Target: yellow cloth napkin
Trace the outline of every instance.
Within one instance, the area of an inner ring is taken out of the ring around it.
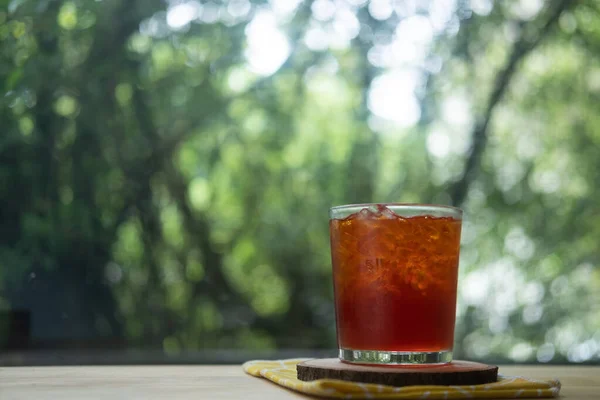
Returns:
[[[340,380],[324,379],[307,382],[297,380],[296,365],[308,359],[288,359],[275,361],[259,360],[249,361],[243,364],[244,371],[253,376],[266,378],[281,386],[309,395],[332,398],[340,398],[395,399],[464,399],[493,398],[497,399],[512,398],[528,398],[557,397],[561,386],[558,380],[541,381],[517,376],[498,376],[498,382],[483,385],[461,386],[415,386],[397,387],[375,384],[349,382]]]

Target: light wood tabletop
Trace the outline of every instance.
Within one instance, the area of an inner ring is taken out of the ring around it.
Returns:
[[[122,399],[167,399],[171,400],[228,399],[299,399],[307,397],[282,388],[266,380],[249,376],[244,373],[240,365],[220,366],[201,365],[197,366],[97,366],[53,367],[8,367],[0,368],[0,400],[28,400],[51,399],[71,400]],[[500,373],[506,375],[519,375],[534,378],[558,378],[562,381],[561,398],[568,399],[600,399],[600,367],[576,366],[500,366]]]

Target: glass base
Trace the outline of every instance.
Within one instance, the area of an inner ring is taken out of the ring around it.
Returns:
[[[386,351],[364,350],[358,350],[339,348],[339,356],[340,360],[350,363],[365,364],[403,365],[420,364],[444,364],[452,361],[452,351],[426,352],[408,352]]]

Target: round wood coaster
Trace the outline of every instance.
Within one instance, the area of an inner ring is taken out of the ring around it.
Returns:
[[[357,382],[380,384],[394,386],[425,385],[473,385],[497,382],[498,367],[474,362],[456,360],[446,364],[426,366],[428,365],[376,366],[343,363],[336,358],[328,359],[314,359],[297,364],[297,376],[299,380],[308,381],[319,379],[334,379]]]

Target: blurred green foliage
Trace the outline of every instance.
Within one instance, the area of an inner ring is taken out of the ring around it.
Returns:
[[[333,205],[360,202],[448,202],[465,208],[456,344],[456,355],[473,359],[582,362],[600,360],[599,184],[600,178],[600,4],[595,1],[550,1],[533,8],[527,1],[442,1],[408,2],[320,0],[295,2],[238,0],[213,2],[141,0],[66,1],[3,0],[0,17],[0,307],[33,310],[33,338],[40,341],[104,340],[140,348],[162,348],[169,354],[188,350],[235,349],[335,348],[335,334],[326,210]],[[264,12],[273,13],[290,46],[272,72],[252,68],[251,21]],[[418,72],[419,82],[413,82],[418,108],[415,121],[402,120],[407,102],[372,97],[378,78],[407,65]],[[404,38],[398,27],[413,16],[427,16],[435,27],[422,58],[400,51],[392,63],[389,49]],[[390,106],[403,123],[394,125],[377,114],[377,102]],[[336,31],[356,25],[361,29],[336,42]]]

